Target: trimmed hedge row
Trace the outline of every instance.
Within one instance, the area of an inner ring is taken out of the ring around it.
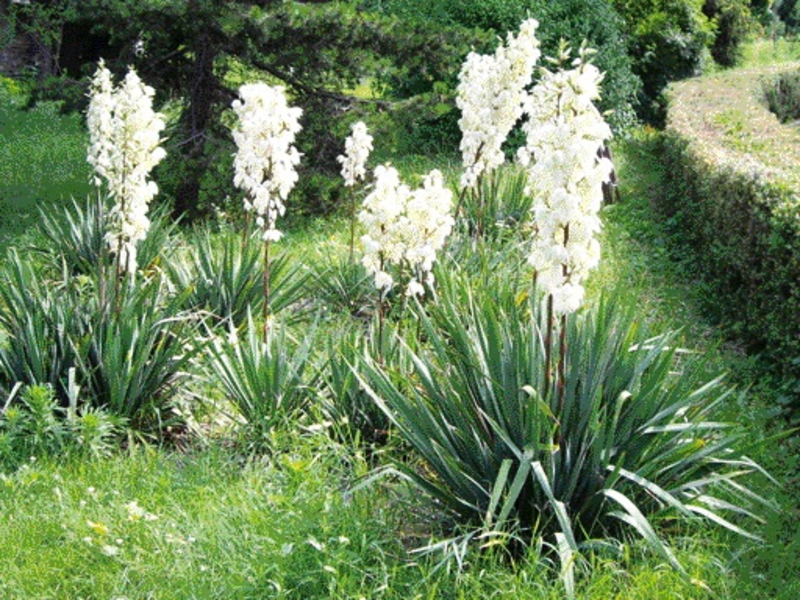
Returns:
[[[729,333],[743,342],[749,353],[762,355],[773,369],[790,382],[786,387],[800,398],[800,132],[781,124],[765,105],[763,79],[775,75],[772,69],[757,71],[733,71],[720,76],[689,81],[673,86],[669,92],[669,113],[664,149],[669,182],[659,200],[659,208],[671,229],[671,237],[689,249],[690,264],[705,286],[707,305]]]

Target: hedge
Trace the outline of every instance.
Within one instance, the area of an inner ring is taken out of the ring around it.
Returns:
[[[688,251],[690,268],[706,288],[705,300],[726,331],[745,344],[747,352],[767,359],[770,369],[784,377],[796,403],[800,394],[800,131],[781,123],[767,108],[764,88],[781,71],[788,71],[789,65],[756,70],[740,70],[672,85],[668,92],[669,107],[664,152],[669,180],[658,200],[658,209],[667,219],[672,235]]]

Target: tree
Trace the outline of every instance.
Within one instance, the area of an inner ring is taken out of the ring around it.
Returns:
[[[728,67],[733,66],[741,59],[741,45],[752,29],[755,22],[751,13],[748,0],[706,0],[703,6],[703,13],[716,24],[714,40],[710,48],[711,55],[718,64]]]
[[[194,215],[208,210],[211,202],[235,193],[230,182],[232,146],[228,130],[222,123],[240,84],[253,77],[285,85],[294,102],[304,109],[303,132],[297,143],[315,170],[335,173],[346,123],[332,130],[332,125],[349,119],[350,115],[378,110],[394,112],[414,98],[422,98],[434,88],[436,82],[455,73],[474,36],[459,30],[438,27],[360,11],[357,2],[322,2],[306,3],[276,0],[82,0],[30,0],[63,11],[63,22],[106,38],[105,49],[116,54],[104,58],[111,69],[119,73],[132,63],[145,81],[159,91],[160,102],[170,101],[179,108],[179,117],[169,134],[169,158],[159,167],[161,187],[173,198],[176,213]],[[364,99],[347,92],[365,80],[385,84],[386,98]],[[425,82],[423,87],[404,91],[393,83],[402,80]],[[223,165],[227,180],[214,174]],[[75,40],[61,39],[65,45]],[[30,14],[20,7],[18,13]]]

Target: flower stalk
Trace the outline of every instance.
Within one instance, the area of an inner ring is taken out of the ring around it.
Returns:
[[[518,151],[518,160],[526,170],[528,183],[527,190],[534,198],[533,211],[534,233],[528,262],[534,267],[536,285],[547,299],[546,364],[546,393],[556,393],[559,403],[563,401],[563,387],[566,376],[566,318],[581,306],[584,296],[583,281],[599,262],[600,246],[595,237],[601,227],[599,212],[603,199],[602,185],[609,180],[613,167],[609,159],[598,155],[598,150],[611,135],[610,129],[593,103],[599,96],[600,71],[587,60],[591,51],[581,48],[578,58],[573,61],[571,69],[542,70],[542,78],[526,99],[524,109],[528,118],[523,127],[527,143]],[[557,62],[562,66],[569,58],[569,50],[563,43]],[[554,348],[558,320],[558,353]]]
[[[87,122],[90,135],[90,144],[86,160],[94,167],[93,180],[98,189],[105,183],[114,204],[107,216],[108,222],[106,242],[111,253],[115,255],[118,281],[125,272],[133,277],[137,268],[137,244],[145,238],[151,225],[147,215],[149,204],[158,191],[156,183],[148,179],[150,171],[166,156],[160,135],[165,126],[163,115],[154,111],[152,105],[154,89],[144,84],[131,67],[120,86],[115,87],[110,73],[101,59],[91,85]]]
[[[265,342],[267,340],[271,317],[270,294],[270,243],[281,240],[282,234],[276,227],[277,218],[285,214],[285,201],[298,179],[296,169],[301,157],[294,145],[294,138],[301,128],[299,120],[303,110],[288,105],[283,88],[260,83],[242,85],[239,91],[240,98],[233,102],[232,107],[239,120],[233,136],[238,149],[234,159],[235,176],[234,183],[245,191],[244,203],[248,224],[252,215],[259,230],[264,247],[264,298],[263,313]],[[245,227],[243,243],[247,240],[249,227]]]
[[[364,181],[366,177],[366,162],[373,147],[373,138],[368,132],[365,124],[360,121],[352,125],[351,134],[345,141],[345,154],[337,157],[337,161],[342,164],[342,175],[345,185],[349,191],[349,214],[350,224],[349,257],[350,264],[354,263],[355,257],[354,253],[356,220],[356,201],[355,188],[358,183]]]

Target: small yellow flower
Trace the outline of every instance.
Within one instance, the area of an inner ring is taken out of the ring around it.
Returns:
[[[108,527],[103,524],[99,522],[94,522],[87,519],[87,525],[97,534],[103,536],[107,536],[110,531]]]

